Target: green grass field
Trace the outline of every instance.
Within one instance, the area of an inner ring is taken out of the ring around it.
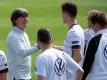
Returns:
[[[87,14],[89,10],[93,9],[97,9],[102,11],[106,13],[107,13],[107,0],[0,0],[0,49],[5,51],[5,53],[7,53],[6,40],[7,35],[10,31],[12,28],[10,20],[10,15],[13,10],[13,9],[18,8],[20,7],[25,8],[29,11],[29,25],[26,31],[28,34],[30,38],[30,41],[32,45],[36,42],[36,34],[38,29],[42,27],[45,27],[50,29],[53,35],[54,39],[54,43],[58,45],[63,45],[64,38],[66,34],[67,30],[67,25],[64,24],[61,17],[61,7],[60,9],[61,4],[67,1],[72,1],[78,4],[79,8],[78,17],[77,19],[79,24],[84,28],[87,28]],[[36,53],[32,56],[32,66],[33,80],[35,80],[34,69],[35,59],[36,57],[40,52]]]

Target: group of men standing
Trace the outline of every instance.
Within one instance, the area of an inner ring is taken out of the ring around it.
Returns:
[[[37,43],[35,42],[34,46],[31,47],[28,35],[25,32],[25,30],[28,25],[28,12],[27,10],[22,8],[18,8],[13,11],[11,15],[11,20],[13,27],[12,31],[8,34],[7,41],[8,52],[7,63],[6,62],[6,58],[5,56],[4,63],[2,62],[3,64],[0,63],[0,74],[4,72],[7,73],[8,70],[8,78],[10,80],[32,80],[31,73],[31,55],[39,50],[40,50],[44,51],[36,58],[35,65],[36,70],[35,71],[35,75],[37,76],[37,80],[107,80],[107,49],[107,19],[106,15],[102,12],[97,10],[93,10],[89,12],[88,17],[88,30],[83,31],[82,27],[79,25],[76,19],[78,11],[78,8],[76,4],[71,2],[67,2],[61,5],[61,10],[63,21],[64,23],[68,25],[68,31],[64,41],[64,45],[62,46],[54,45],[52,36],[49,30],[45,28],[42,28],[38,30],[37,35]],[[0,80],[6,80],[1,77],[2,76],[7,77],[6,73],[5,75],[0,75]],[[0,60],[2,60],[1,53],[0,55]],[[8,63],[8,68],[7,66]]]

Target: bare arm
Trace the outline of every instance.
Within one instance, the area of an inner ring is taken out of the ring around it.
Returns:
[[[44,80],[46,79],[42,76],[37,76],[37,80]]]
[[[0,80],[7,80],[7,72],[3,72],[5,73],[0,73]]]
[[[72,52],[73,52],[72,55],[73,53],[72,58],[78,63],[79,63],[81,59],[81,53],[80,49],[73,49]]]
[[[67,63],[65,64],[68,66],[65,66],[69,69],[68,70],[74,71],[72,72],[76,72],[76,76],[75,74],[76,80],[81,80],[82,77],[84,72],[81,66],[68,55],[66,54],[64,55],[68,58],[66,58]]]
[[[77,72],[76,76],[76,80],[81,80],[84,73],[83,69],[79,69]]]
[[[61,46],[53,45],[53,48],[63,51],[63,46]]]

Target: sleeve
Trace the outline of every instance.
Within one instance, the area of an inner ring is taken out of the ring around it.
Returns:
[[[78,69],[82,69],[80,65],[75,62],[70,56],[65,53],[64,55],[66,56],[66,62],[67,70],[71,71],[75,71],[74,72],[78,70]]]
[[[38,58],[37,56],[36,63],[36,69],[35,73],[37,76],[41,76],[46,77],[46,65],[45,61],[43,57],[39,56]]]
[[[74,32],[72,31],[68,33],[67,42],[68,40],[71,44],[71,49],[80,49],[81,47],[81,42],[80,37]]]
[[[8,71],[7,63],[7,59],[3,51],[1,55],[0,53],[0,73],[7,71],[6,72]],[[1,54],[1,50],[0,52]]]
[[[16,54],[17,52],[17,54],[22,56],[25,57],[30,55],[35,52],[39,50],[38,45],[39,44],[36,44],[32,47],[26,48],[23,46],[23,42],[19,39],[15,37],[11,37],[13,38],[9,38],[7,41],[9,47],[13,49]]]
[[[100,41],[102,35],[99,35],[95,37],[90,40],[88,46],[86,50],[85,57],[83,65],[84,74],[82,78],[82,80],[86,80],[85,79],[90,71],[93,64],[96,52]],[[93,45],[94,45],[94,46],[93,47]]]

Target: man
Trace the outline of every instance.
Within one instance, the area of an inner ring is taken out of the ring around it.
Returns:
[[[38,42],[40,48],[42,49],[43,53],[38,56],[36,60],[37,72],[36,71],[37,79],[38,80],[66,80],[66,71],[68,68],[71,72],[72,71],[76,72],[77,76],[77,79],[75,80],[81,80],[81,79],[83,72],[82,68],[71,58],[70,57],[69,55],[65,54],[65,52],[52,48],[53,47],[52,44],[52,37],[50,33],[47,29],[43,28],[39,30],[37,34],[37,38]]]
[[[80,62],[81,62],[84,49],[84,34],[83,30],[77,22],[76,19],[77,14],[78,10],[77,9],[77,5],[73,3],[67,3],[69,2],[62,4],[61,9],[62,7],[62,15],[64,23],[66,23],[68,25],[69,29],[69,30],[66,37],[64,41],[64,49],[63,50],[72,58],[78,63],[81,64]],[[67,76],[68,80],[76,80],[72,77],[75,77],[75,75],[71,76],[71,72],[67,71],[68,73],[68,78]],[[61,49],[61,47],[55,46],[54,45],[55,48],[60,49]]]
[[[31,80],[32,76],[31,78],[31,57],[30,55],[38,50],[38,45],[36,44],[32,47],[31,47],[28,36],[25,32],[25,30],[28,25],[28,13],[26,9],[20,8],[18,8],[14,10],[11,15],[11,21],[13,25],[13,29],[8,35],[7,39],[8,53],[8,59],[9,75],[9,80]]]
[[[7,59],[3,51],[0,50],[0,80],[7,80],[7,74],[8,70],[7,63]]]
[[[98,10],[91,10],[90,12],[89,10],[88,17],[88,29],[84,30],[85,42],[84,50],[84,54],[85,56],[86,49],[91,38],[95,36],[95,31],[94,31],[92,26],[91,25],[89,18],[93,15],[99,12]]]
[[[98,10],[91,10],[90,12],[89,10],[88,17],[88,29],[84,30],[85,40],[85,45],[88,41],[88,40],[95,36],[95,31],[94,31],[92,26],[90,26],[90,21],[89,20],[90,16],[99,12]]]
[[[82,79],[83,80],[107,80],[107,19],[105,14],[99,11],[99,12],[90,16],[89,19],[91,25],[96,33],[95,37],[92,38],[89,42],[88,46],[86,50],[86,51],[85,55],[86,53],[85,59],[83,65],[84,73],[85,73]]]

